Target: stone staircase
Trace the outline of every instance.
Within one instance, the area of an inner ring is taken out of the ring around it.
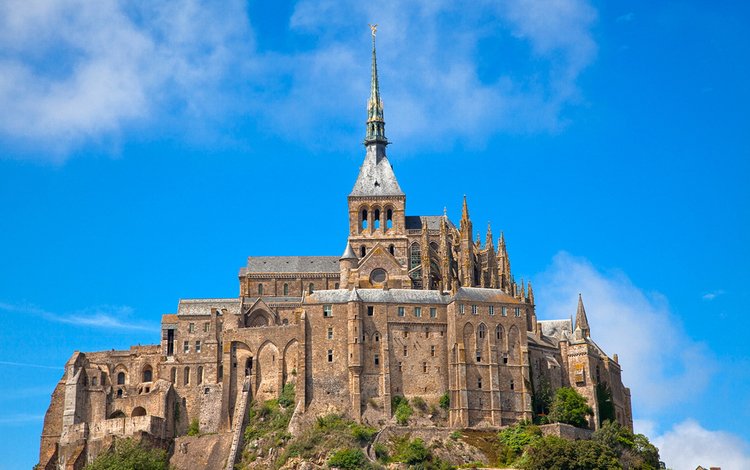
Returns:
[[[243,383],[242,391],[235,406],[233,427],[232,432],[232,441],[228,458],[225,470],[233,470],[241,445],[247,418],[247,408],[249,403],[250,391],[250,377],[246,376]]]

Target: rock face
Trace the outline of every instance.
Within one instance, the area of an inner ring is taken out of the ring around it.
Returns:
[[[532,392],[571,386],[588,398],[595,414],[591,428],[600,421],[595,385],[606,384],[611,392],[616,420],[632,429],[630,391],[622,384],[620,366],[594,343],[581,299],[573,320],[538,321],[532,285],[515,282],[504,237],[495,242],[488,226],[485,242],[473,239],[473,226],[465,198],[459,225],[443,216],[406,216],[406,197],[387,158],[382,102],[374,90],[369,102],[365,161],[347,201],[348,233],[343,256],[252,256],[239,273],[239,297],[179,300],[176,313],[161,316],[161,343],[118,351],[74,353],[52,395],[41,438],[40,462],[46,469],[87,463],[106,447],[107,438],[145,433],[166,442],[184,434],[194,421],[202,433],[229,433],[242,425],[244,399],[262,401],[279,397],[285,386],[294,386],[297,398],[296,419],[334,409],[352,419],[377,424],[391,421],[393,396],[419,397],[434,407],[443,396],[450,400],[446,425],[454,427],[501,426],[532,418]],[[326,219],[325,207],[304,211],[304,219]],[[208,454],[220,453],[225,448],[216,441]],[[373,90],[378,89],[373,49]],[[304,220],[296,208],[289,215]],[[190,447],[194,441],[177,441]]]
[[[224,468],[225,463],[231,441],[231,436],[226,433],[212,434],[192,437],[188,436],[183,436],[175,439],[173,454],[170,459],[170,464],[179,469],[204,470],[211,470]]]

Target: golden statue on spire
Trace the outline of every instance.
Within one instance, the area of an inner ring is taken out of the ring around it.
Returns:
[[[373,38],[376,36],[377,26],[379,25],[375,24],[368,24],[371,30]]]

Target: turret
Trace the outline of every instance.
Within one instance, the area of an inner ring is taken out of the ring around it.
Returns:
[[[358,268],[358,259],[352,248],[351,244],[347,242],[346,248],[340,259],[340,280],[339,284],[341,288],[345,289],[348,285],[350,270]]]
[[[587,317],[583,303],[581,294],[579,293],[578,305],[577,308],[575,326],[575,330],[576,337],[587,338],[590,336],[590,329]]]

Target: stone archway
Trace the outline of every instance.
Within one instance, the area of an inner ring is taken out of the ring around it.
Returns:
[[[283,384],[290,383],[295,384],[297,381],[297,376],[299,372],[299,348],[297,339],[292,339],[285,347],[283,357]]]
[[[144,416],[148,415],[144,407],[139,406],[135,408],[134,408],[131,414],[131,417],[136,417]]]
[[[276,345],[267,340],[258,350],[255,366],[257,370],[256,375],[256,400],[261,401],[277,398],[279,395],[281,386],[280,381],[282,378],[280,373],[283,360]]]

